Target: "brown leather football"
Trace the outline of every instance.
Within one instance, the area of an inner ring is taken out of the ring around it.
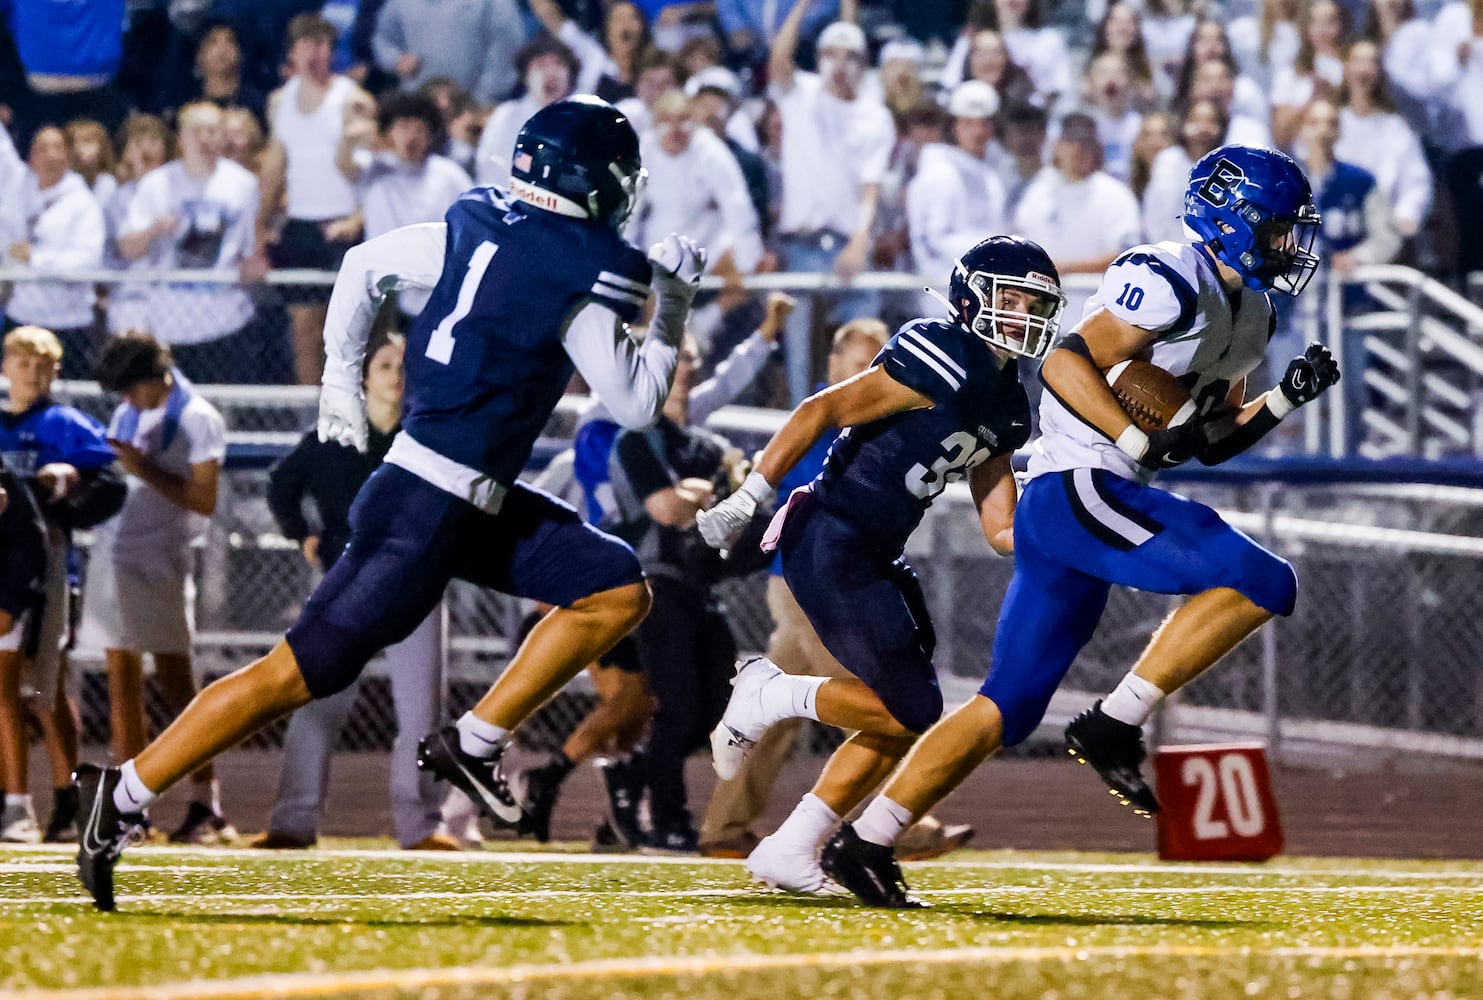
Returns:
[[[1106,378],[1118,402],[1142,431],[1149,432],[1164,429],[1173,421],[1185,419],[1189,414],[1181,414],[1182,409],[1191,404],[1191,395],[1184,385],[1171,373],[1148,362],[1136,360],[1127,360],[1107,369]]]

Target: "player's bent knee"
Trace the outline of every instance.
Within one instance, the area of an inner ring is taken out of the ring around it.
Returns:
[[[625,635],[643,621],[652,606],[652,595],[646,580],[635,583],[617,587],[594,594],[578,602],[578,606],[600,615],[617,629],[620,628]]]
[[[935,688],[903,693],[893,692],[881,696],[883,703],[892,717],[910,734],[912,739],[925,732],[941,718],[945,706],[940,689]]]
[[[1294,569],[1288,561],[1258,546],[1251,546],[1240,561],[1237,580],[1230,586],[1259,607],[1273,614],[1286,617],[1294,613],[1298,584]]]

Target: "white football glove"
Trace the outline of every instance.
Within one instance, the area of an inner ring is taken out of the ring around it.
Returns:
[[[319,441],[327,443],[334,442],[350,446],[364,454],[368,449],[368,437],[366,403],[364,393],[359,389],[352,391],[325,383],[321,389],[318,414],[317,431]]]
[[[703,540],[713,548],[724,551],[731,549],[760,509],[765,507],[774,499],[775,492],[760,473],[752,472],[738,490],[710,509],[698,512],[696,523]]]
[[[707,264],[706,250],[687,237],[672,233],[663,240],[651,246],[648,253],[649,261],[654,265],[656,285],[661,293],[679,292],[688,298],[693,296]]]

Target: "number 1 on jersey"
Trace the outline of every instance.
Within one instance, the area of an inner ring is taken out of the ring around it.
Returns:
[[[450,364],[455,342],[453,328],[470,313],[479,287],[490,263],[498,248],[497,244],[486,240],[479,245],[471,256],[465,276],[461,284],[454,309],[441,320],[430,336],[425,353],[428,358],[445,365]]]

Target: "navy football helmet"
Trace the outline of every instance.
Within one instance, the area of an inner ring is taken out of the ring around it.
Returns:
[[[1309,283],[1320,261],[1312,249],[1321,220],[1313,201],[1311,187],[1300,166],[1289,156],[1273,149],[1234,144],[1217,148],[1200,159],[1192,169],[1186,195],[1184,222],[1222,262],[1239,273],[1246,287],[1264,291],[1274,289],[1295,296]]]
[[[1033,359],[1043,358],[1055,338],[1066,301],[1054,263],[1040,245],[1018,236],[995,236],[978,243],[956,262],[949,281],[949,304],[957,322],[994,347]],[[1001,294],[1007,290],[1030,294],[1027,306],[1012,304]]]
[[[647,176],[641,164],[638,136],[626,116],[609,103],[591,95],[580,95],[553,103],[535,113],[520,130],[513,153],[510,190],[518,199],[558,214],[599,221],[620,230],[638,202]]]

